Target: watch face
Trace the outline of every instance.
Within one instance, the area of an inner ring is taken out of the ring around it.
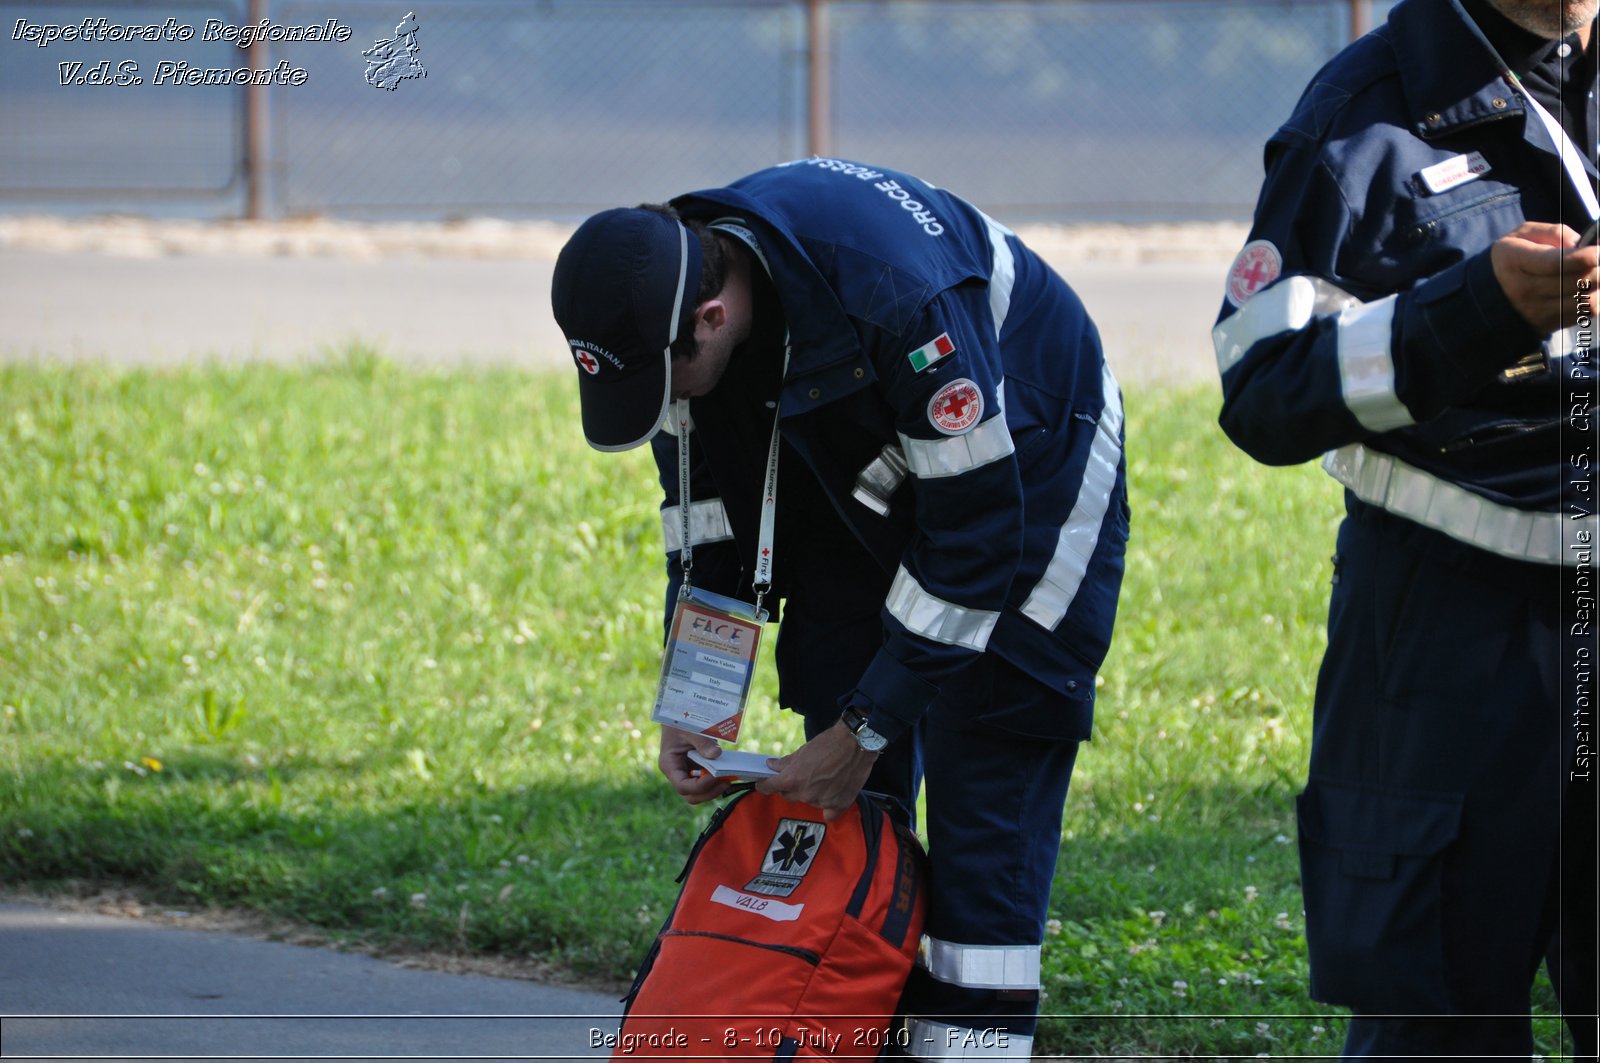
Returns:
[[[866,752],[879,752],[887,746],[887,740],[869,727],[865,716],[858,709],[846,709],[842,714],[843,721],[848,730],[852,733],[860,747]]]

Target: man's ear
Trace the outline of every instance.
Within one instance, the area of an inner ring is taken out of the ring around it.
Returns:
[[[712,332],[718,331],[727,324],[728,312],[725,302],[721,299],[713,298],[701,303],[695,310],[695,325],[697,334],[702,325]]]

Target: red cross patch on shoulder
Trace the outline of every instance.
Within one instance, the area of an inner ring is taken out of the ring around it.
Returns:
[[[928,406],[928,417],[934,428],[944,435],[958,435],[970,430],[980,419],[983,408],[983,396],[978,386],[971,379],[961,378],[946,384],[934,395]]]
[[[1235,259],[1229,272],[1227,286],[1227,299],[1236,308],[1241,307],[1252,296],[1278,279],[1282,272],[1282,256],[1274,244],[1266,240],[1256,240],[1246,244]]]

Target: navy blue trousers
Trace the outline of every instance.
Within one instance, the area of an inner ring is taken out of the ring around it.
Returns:
[[[1353,501],[1339,535],[1325,658],[1318,679],[1309,781],[1297,804],[1313,998],[1353,1008],[1346,1057],[1527,1058],[1532,1050],[1529,989],[1539,963],[1549,961],[1578,1055],[1595,1053],[1596,782],[1590,764],[1596,660],[1593,568],[1584,573],[1502,559]]]
[[[1057,863],[1064,805],[1079,742],[1052,732],[1051,720],[1077,719],[1078,707],[1056,703],[1061,697],[1003,661],[987,655],[943,691],[917,729],[881,754],[865,789],[894,799],[913,826],[918,794],[925,781],[929,867],[926,964],[915,968],[901,1006],[913,1038],[904,1054],[931,1060],[967,1056],[1027,1058],[1038,1012],[1037,965]],[[820,707],[804,715],[808,739],[835,723],[838,706]],[[1034,981],[1025,974],[1031,961]]]

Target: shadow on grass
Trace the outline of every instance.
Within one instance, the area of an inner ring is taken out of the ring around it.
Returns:
[[[676,895],[675,877],[713,806],[686,807],[653,774],[615,781],[563,780],[498,791],[472,782],[439,782],[422,798],[413,783],[393,802],[374,794],[361,801],[301,800],[295,782],[342,768],[340,764],[301,764],[298,779],[270,780],[195,752],[157,773],[123,779],[112,797],[96,778],[0,812],[0,878],[18,885],[90,879],[130,886],[151,903],[250,908],[366,944],[487,955],[554,965],[582,981],[615,985],[629,979]],[[1064,841],[1042,963],[1045,1014],[1036,1049],[1046,1054],[1143,1055],[1331,1054],[1337,1051],[1338,1014],[1306,998],[1303,920],[1287,796],[1219,781],[1191,792],[1185,818],[1132,820]],[[47,793],[39,779],[23,793]]]

